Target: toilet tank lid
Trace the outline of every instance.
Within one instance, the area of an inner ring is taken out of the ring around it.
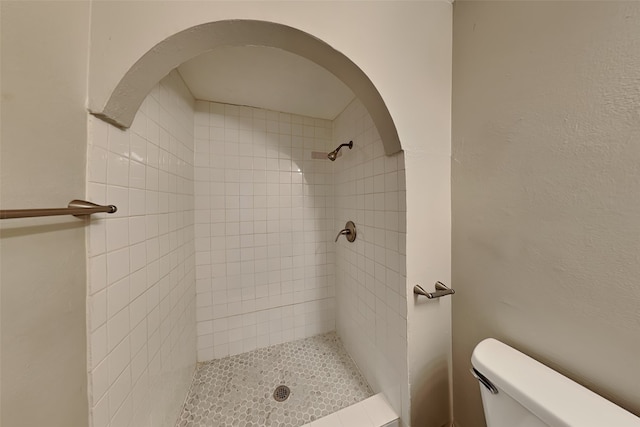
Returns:
[[[575,382],[524,354],[493,338],[488,338],[478,344],[472,353],[472,366],[487,378],[502,392],[506,393],[550,426],[585,427],[601,427],[605,426],[628,427],[640,427],[640,419],[634,415]]]

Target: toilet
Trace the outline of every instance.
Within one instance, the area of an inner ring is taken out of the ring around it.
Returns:
[[[640,427],[640,419],[636,416],[522,353],[493,338],[488,338],[478,344],[472,354],[472,374],[479,380],[487,427]]]

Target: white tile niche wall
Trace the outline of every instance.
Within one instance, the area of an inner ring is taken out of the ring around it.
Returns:
[[[175,70],[159,83],[145,99],[130,129],[122,131],[93,117],[89,121],[88,169],[87,198],[93,202],[115,204],[119,210],[113,215],[100,214],[92,216],[88,233],[88,317],[89,349],[88,353],[90,421],[92,427],[149,426],[174,426],[192,377],[196,362],[195,323],[195,278],[193,169],[194,149],[194,99]]]
[[[336,160],[334,168],[335,202],[335,229],[341,229],[348,220],[353,220],[357,228],[357,239],[352,244],[341,238],[336,248],[336,283],[337,331],[350,355],[355,361],[374,391],[384,393],[394,409],[404,420],[408,420],[407,330],[406,271],[406,190],[403,152],[387,157],[379,136],[370,116],[361,102],[356,99],[333,121],[334,145],[353,139],[353,150],[344,150],[344,155]]]
[[[334,314],[333,225],[332,164],[328,159],[312,160],[311,151],[331,151],[331,121],[249,107],[199,101],[196,105],[195,126],[195,234],[197,298],[197,344],[199,361],[228,356],[333,330],[335,326]]]

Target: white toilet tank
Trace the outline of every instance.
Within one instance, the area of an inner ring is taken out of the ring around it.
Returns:
[[[480,387],[487,425],[491,427],[640,427],[640,419],[634,415],[520,352],[490,337],[479,343],[473,351],[472,362],[475,372],[481,383]],[[495,386],[496,394],[492,394],[488,387]],[[481,384],[488,381],[487,386]]]

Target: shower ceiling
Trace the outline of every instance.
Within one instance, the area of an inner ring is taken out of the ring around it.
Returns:
[[[332,120],[353,100],[354,96],[350,89],[332,74],[314,63],[304,58],[279,49],[255,46],[230,47],[219,47],[182,64],[178,69],[188,87],[196,99],[233,104],[250,106]]]

